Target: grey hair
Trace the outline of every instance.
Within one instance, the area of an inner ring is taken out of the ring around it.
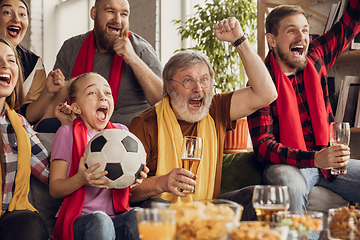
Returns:
[[[164,95],[167,95],[167,91],[166,86],[172,91],[174,89],[171,80],[176,73],[178,69],[187,69],[196,66],[200,64],[206,64],[209,70],[210,76],[213,83],[214,76],[214,72],[208,58],[205,54],[200,51],[196,50],[188,49],[189,50],[180,51],[173,55],[168,61],[165,65],[163,71],[163,75],[162,73],[164,84]]]

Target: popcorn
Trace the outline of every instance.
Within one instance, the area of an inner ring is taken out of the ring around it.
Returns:
[[[280,232],[275,230],[276,229],[271,229],[270,225],[255,221],[255,222],[248,223],[244,223],[240,224],[238,228],[229,230],[229,236],[231,240],[281,240],[282,236]]]
[[[179,202],[172,205],[169,208],[177,211],[176,223],[177,227],[176,231],[176,235],[179,240],[216,240],[226,236],[227,232],[225,225],[227,223],[234,221],[235,215],[234,211],[226,204],[214,204],[210,202],[193,202],[183,203]]]

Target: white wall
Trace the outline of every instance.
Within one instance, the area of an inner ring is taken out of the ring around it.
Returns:
[[[65,40],[71,37],[85,32],[93,28],[93,22],[89,15],[90,9],[96,0],[68,0],[64,2],[60,0],[42,0],[43,4],[43,44],[42,53],[34,51],[38,54],[43,57],[45,67],[48,73],[52,69],[55,61],[56,55]],[[178,19],[191,15],[194,10],[193,6],[196,4],[203,4],[204,0],[157,0],[156,5],[158,9],[156,18],[159,22],[157,29],[156,37],[153,33],[150,34],[145,31],[154,31],[154,27],[143,27],[148,24],[145,17],[140,21],[136,19],[131,20],[130,29],[136,29],[137,32],[155,46],[160,46],[160,49],[156,49],[162,64],[166,63],[176,50],[181,48],[181,38],[177,32],[178,25],[174,25],[171,20]],[[150,15],[148,11],[154,11],[155,7],[139,9],[138,5],[142,3],[147,3],[149,7],[156,4],[151,0],[143,1],[129,0],[131,12],[138,17]],[[147,39],[147,36],[156,38],[157,44],[153,44],[154,39]],[[191,43],[187,42],[185,47],[189,47]],[[131,4],[135,5],[133,10]]]
[[[43,56],[43,18],[42,20],[43,14],[43,7],[42,0],[33,0],[29,3],[31,11],[30,25],[27,31],[27,35],[29,35],[29,39],[25,45],[26,37],[23,40],[21,44],[40,56]]]
[[[177,33],[176,28],[179,26],[175,26],[171,21],[175,19],[181,19],[181,2],[185,0],[162,0],[160,4],[160,22],[161,22],[159,39],[161,47],[160,54],[160,60],[164,66],[167,61],[172,56],[176,49],[181,49],[181,37]]]
[[[161,9],[160,16],[161,21],[160,42],[161,45],[160,58],[161,61],[164,65],[168,60],[174,53],[178,49],[191,47],[194,43],[191,41],[181,41],[181,37],[178,33],[177,28],[181,25],[174,25],[173,20],[185,19],[189,17],[193,16],[195,10],[194,6],[198,4],[203,7],[205,0],[162,0],[160,5]]]
[[[56,55],[65,40],[72,36],[74,36],[85,32],[92,28],[92,21],[89,15],[90,9],[92,7],[95,0],[75,0],[64,2],[60,0],[43,0],[43,26],[44,30],[43,51],[43,59],[45,67],[48,73],[52,69],[55,62]]]

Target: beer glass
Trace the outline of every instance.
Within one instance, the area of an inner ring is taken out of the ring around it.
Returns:
[[[350,137],[350,126],[348,122],[331,122],[330,125],[329,131],[330,137],[330,145],[332,146],[336,145],[343,144],[347,146],[349,145]],[[347,166],[345,165],[344,167],[336,168],[332,168],[331,170],[331,174],[336,175],[343,175],[347,174]]]
[[[254,189],[252,201],[257,217],[259,221],[276,222],[277,218],[277,213],[280,211],[286,211],[290,206],[290,202],[288,190],[288,186],[268,185],[255,185]]]
[[[185,136],[183,139],[181,151],[181,155],[182,167],[190,171],[195,175],[197,175],[197,171],[202,157],[203,147],[203,142],[202,138],[194,136]],[[196,190],[192,191],[190,191],[181,189],[178,191],[189,194],[194,194]]]

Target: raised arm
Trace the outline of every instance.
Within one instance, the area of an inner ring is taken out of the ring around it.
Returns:
[[[65,86],[65,79],[60,69],[57,69],[50,72],[46,80],[46,86],[44,90],[42,92],[38,99],[31,103],[29,105],[26,112],[26,116],[30,123],[31,122],[35,122],[42,118],[44,114],[46,109],[54,95],[56,93],[62,88]]]
[[[253,49],[249,41],[245,40],[235,48],[239,54],[249,80],[250,87],[245,87],[234,92],[231,102],[230,115],[232,121],[248,115],[261,108],[269,104],[275,100],[277,96],[277,93],[274,85],[269,73],[261,59]],[[240,25],[236,18],[231,17],[221,21],[221,22],[215,25],[215,35],[220,40],[233,43],[244,35]]]

